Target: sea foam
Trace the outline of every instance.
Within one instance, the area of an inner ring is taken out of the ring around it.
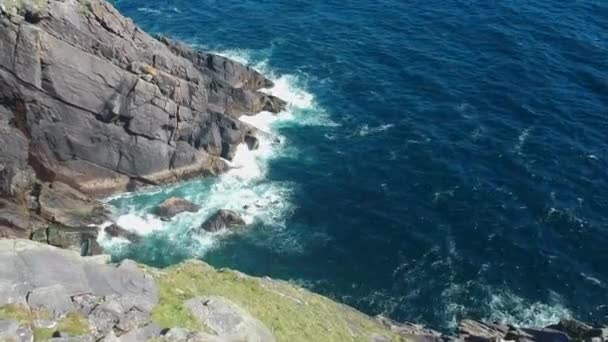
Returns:
[[[231,168],[227,173],[215,178],[200,179],[167,186],[147,188],[137,192],[121,194],[108,198],[106,202],[112,210],[116,223],[128,230],[143,236],[162,234],[163,238],[180,247],[187,245],[193,257],[200,257],[208,250],[216,245],[216,241],[225,233],[203,233],[194,235],[195,247],[192,247],[192,235],[186,233],[199,226],[211,215],[219,209],[229,209],[238,212],[249,225],[259,222],[267,226],[282,230],[285,225],[285,220],[294,208],[291,199],[293,184],[265,179],[271,160],[287,153],[285,147],[288,141],[277,132],[277,125],[307,125],[314,124],[314,117],[317,112],[324,115],[324,111],[318,110],[313,95],[306,90],[300,78],[294,75],[278,75],[269,67],[266,59],[255,61],[247,52],[240,50],[217,52],[216,53],[253,67],[266,75],[274,82],[274,87],[262,91],[279,97],[288,102],[287,109],[277,114],[265,112],[252,116],[243,116],[239,119],[269,134],[260,138],[259,149],[250,151],[244,143],[238,146],[236,153],[230,164]],[[150,213],[156,205],[171,196],[181,197],[200,205],[201,209],[197,212],[180,214],[168,221],[162,221]],[[124,251],[127,241],[123,239],[113,239],[100,233],[100,241],[105,248],[111,252],[120,253]],[[317,124],[330,123],[329,119],[321,119]]]

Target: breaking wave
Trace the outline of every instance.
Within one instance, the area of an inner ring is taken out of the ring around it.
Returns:
[[[199,179],[166,186],[147,188],[136,192],[120,194],[106,199],[106,203],[111,209],[116,223],[125,229],[143,236],[149,240],[157,240],[156,244],[144,241],[143,245],[135,248],[146,248],[145,253],[140,250],[134,255],[138,257],[148,254],[154,259],[154,249],[166,248],[167,243],[180,248],[185,257],[201,257],[207,251],[217,245],[217,241],[224,233],[206,233],[196,234],[193,242],[189,231],[201,225],[205,220],[219,209],[229,209],[239,213],[248,224],[260,223],[278,229],[284,228],[285,220],[294,209],[291,199],[294,185],[283,181],[275,181],[266,179],[269,163],[273,159],[291,153],[293,147],[287,150],[288,138],[279,135],[278,128],[287,125],[333,125],[325,113],[315,102],[314,96],[307,91],[301,77],[294,75],[278,75],[268,66],[267,59],[255,60],[248,53],[238,50],[217,53],[242,63],[251,65],[264,74],[274,82],[274,87],[262,91],[282,98],[288,102],[287,110],[277,114],[262,112],[253,116],[242,116],[241,120],[267,133],[268,137],[259,137],[260,143],[258,150],[250,151],[245,144],[239,146],[233,159],[230,163],[232,168],[226,173],[216,178]],[[169,221],[162,221],[151,212],[161,202],[172,196],[180,197],[200,205],[201,209],[195,213],[184,213],[176,216]],[[130,252],[129,242],[119,238],[112,238],[100,233],[100,242],[105,249],[118,258]]]

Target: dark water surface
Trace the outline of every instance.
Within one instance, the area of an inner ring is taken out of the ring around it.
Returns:
[[[235,190],[233,183],[203,180],[156,192],[112,199],[118,214],[147,210],[170,194],[180,194],[213,208],[250,196],[253,202],[259,195],[269,208],[251,214],[252,229],[244,235],[203,240],[200,256],[213,265],[233,268],[252,274],[291,280],[371,314],[385,313],[395,319],[419,321],[447,330],[461,317],[494,319],[523,324],[544,324],[566,314],[589,320],[605,320],[608,313],[608,1],[580,0],[431,1],[193,0],[120,0],[116,7],[150,33],[160,33],[255,64],[286,84],[302,103],[290,118],[272,125],[274,131],[286,138],[283,150],[264,157],[263,177]],[[164,267],[192,255],[192,244],[185,235],[157,232],[150,235],[144,246],[123,248],[118,254]],[[209,214],[205,211],[191,220],[175,224],[187,225]]]

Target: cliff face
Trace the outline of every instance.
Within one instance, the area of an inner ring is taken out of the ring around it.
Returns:
[[[258,91],[273,85],[271,81],[252,69],[222,57],[198,51],[165,38],[154,38],[142,31],[103,0],[0,0],[0,198],[0,235],[26,237],[49,221],[76,229],[101,220],[99,210],[82,194],[97,195],[133,189],[140,185],[165,183],[200,175],[216,174],[225,170],[237,147],[246,140],[254,148],[257,131],[237,119],[242,115],[250,115],[263,111],[279,112],[285,105],[284,101]],[[79,198],[85,207],[78,213],[62,213],[60,200],[50,204],[39,200],[41,194],[51,193],[51,198],[61,198],[65,191],[71,199]]]

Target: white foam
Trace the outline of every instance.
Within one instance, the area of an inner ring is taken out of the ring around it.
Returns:
[[[116,221],[117,225],[131,232],[135,233],[139,235],[147,235],[155,231],[161,230],[163,227],[163,222],[159,219],[153,216],[147,214],[142,216],[132,213],[130,213],[125,215],[119,216]]]
[[[146,7],[141,7],[137,9],[137,11],[145,13],[158,15],[162,13],[160,10],[156,9],[154,9]]]
[[[359,128],[358,133],[358,135],[362,136],[366,136],[382,132],[394,127],[394,124],[385,124],[370,128],[367,124],[364,124],[363,126]]]
[[[249,65],[262,72],[274,81],[274,87],[263,91],[279,97],[289,102],[286,110],[277,114],[263,112],[253,116],[241,116],[241,120],[267,133],[267,137],[258,137],[260,143],[258,149],[252,151],[244,144],[238,145],[234,158],[230,163],[231,169],[226,173],[218,177],[161,187],[149,188],[139,192],[118,195],[106,200],[106,202],[122,203],[120,208],[113,208],[119,225],[140,235],[145,235],[160,232],[168,239],[194,239],[198,245],[195,249],[189,248],[194,257],[201,257],[210,249],[217,245],[217,241],[225,233],[204,233],[191,235],[186,232],[199,226],[219,209],[235,210],[249,225],[260,221],[267,227],[283,231],[286,219],[293,210],[291,199],[294,185],[287,182],[269,181],[265,179],[269,161],[286,152],[284,143],[277,143],[276,123],[300,124],[300,119],[312,117],[315,112],[310,112],[315,106],[314,97],[301,86],[298,77],[291,75],[276,76],[268,66],[266,59],[252,64],[248,53],[243,50],[231,50],[219,54]],[[201,206],[201,210],[196,213],[186,213],[178,215],[165,223],[149,213],[160,199],[176,194]],[[125,241],[105,238],[103,245],[108,248],[123,248]],[[282,136],[279,141],[286,141]]]
[[[570,318],[572,314],[562,303],[561,299],[556,293],[550,293],[549,303],[537,302],[529,302],[507,291],[500,291],[493,294],[488,305],[491,313],[487,320],[512,324],[516,326],[523,326],[542,327],[559,322],[563,318]]]

